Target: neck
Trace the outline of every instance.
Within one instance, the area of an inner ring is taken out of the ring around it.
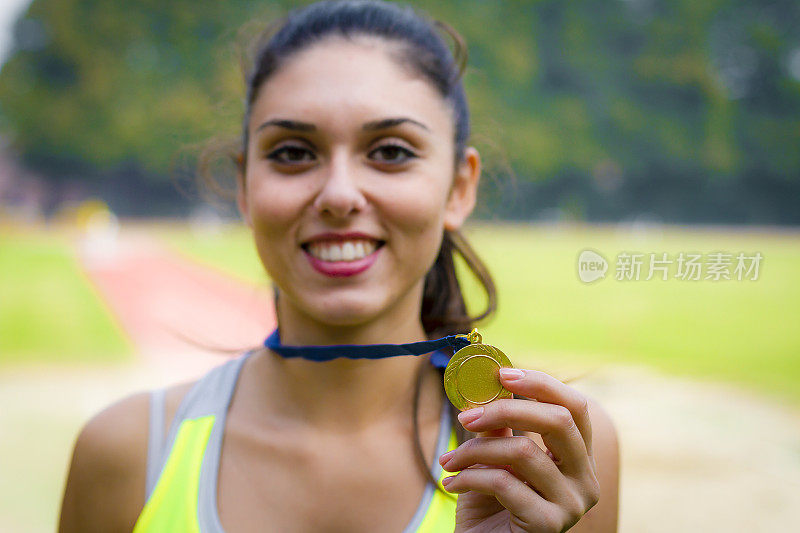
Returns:
[[[438,372],[428,363],[429,356],[399,356],[373,360],[340,358],[324,362],[317,362],[299,358],[286,359],[265,349],[260,375],[263,405],[277,418],[288,424],[299,423],[335,433],[349,433],[374,427],[376,423],[410,425],[415,383],[420,370],[424,373],[420,398],[420,421],[428,421],[438,416],[442,398]],[[392,309],[379,319],[351,326],[334,326],[317,322],[281,301],[278,307],[281,343],[286,345],[396,344],[427,340],[419,318],[419,301],[407,304],[408,309]]]
[[[288,307],[281,305],[277,311],[281,342],[284,345],[334,345],[351,344],[358,345],[381,344],[397,344],[427,340],[427,338],[418,313],[406,313],[390,312],[379,318],[368,322],[351,325],[334,325],[321,323]]]

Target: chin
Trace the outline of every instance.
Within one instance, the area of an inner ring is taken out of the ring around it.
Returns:
[[[351,327],[361,325],[370,322],[376,318],[380,313],[376,311],[372,311],[361,309],[350,309],[345,306],[337,308],[329,313],[322,313],[316,312],[315,317],[319,321],[332,326]]]
[[[333,326],[356,326],[370,322],[382,314],[386,307],[375,301],[366,302],[339,296],[335,298],[328,299],[324,302],[314,301],[306,302],[306,313],[319,322]]]

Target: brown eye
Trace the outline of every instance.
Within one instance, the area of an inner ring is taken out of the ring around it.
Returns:
[[[289,145],[278,148],[267,155],[267,158],[278,163],[287,164],[294,164],[310,162],[316,158],[310,150],[299,146]]]
[[[379,147],[370,152],[369,156],[373,159],[379,162],[398,164],[403,163],[413,158],[417,157],[413,152],[399,145],[393,144],[387,144]]]

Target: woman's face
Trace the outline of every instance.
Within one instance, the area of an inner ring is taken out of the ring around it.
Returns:
[[[457,229],[472,210],[479,173],[479,161],[476,150],[469,148],[464,163],[454,168],[453,120],[450,107],[427,80],[413,75],[389,56],[392,45],[377,39],[360,37],[350,41],[339,38],[328,38],[295,55],[264,84],[251,110],[248,153],[244,175],[240,176],[239,206],[252,232],[261,261],[281,292],[280,307],[320,323],[339,326],[357,326],[387,314],[419,311],[424,277],[436,259],[444,228]]]

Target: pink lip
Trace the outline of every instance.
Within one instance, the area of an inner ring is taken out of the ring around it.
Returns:
[[[323,274],[332,277],[347,277],[356,275],[368,269],[375,262],[382,247],[378,247],[375,251],[363,258],[352,261],[339,261],[335,262],[325,261],[315,257],[305,250],[303,250],[311,265],[314,269]]]
[[[329,232],[325,233],[319,234],[304,241],[308,243],[316,241],[340,241],[362,239],[377,241],[378,239],[370,235],[360,232],[356,232],[338,233]]]

